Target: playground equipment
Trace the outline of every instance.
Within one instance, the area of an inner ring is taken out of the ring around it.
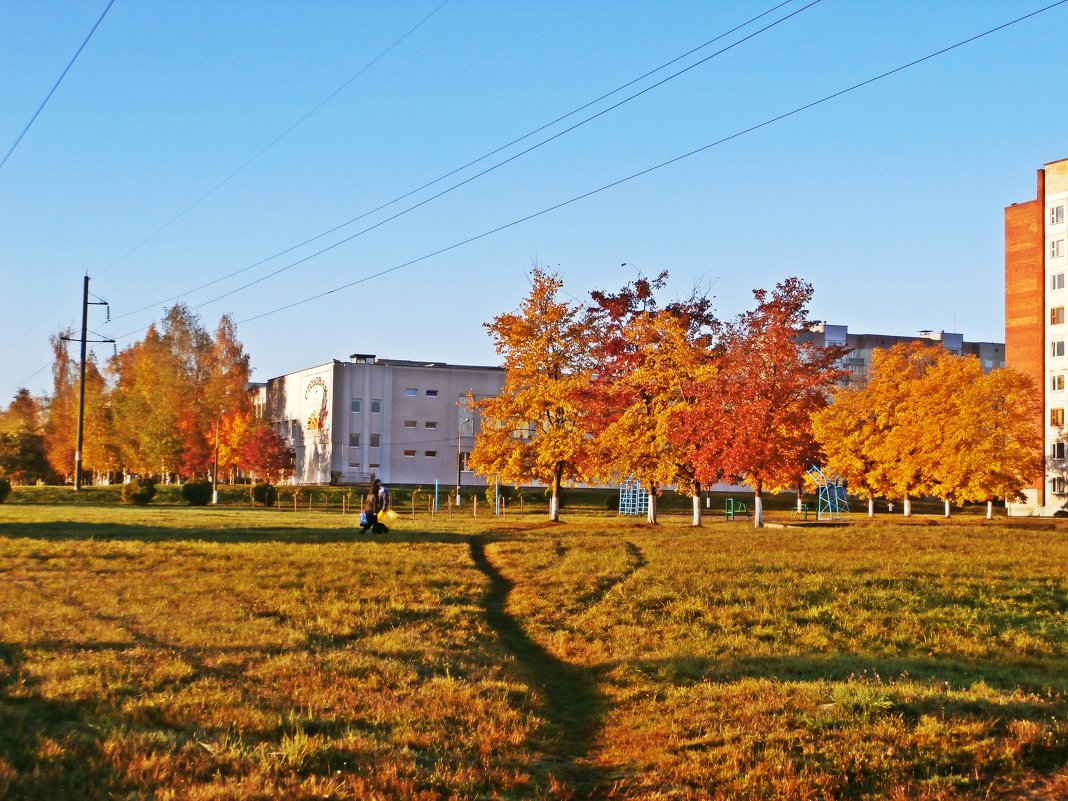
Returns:
[[[731,497],[725,498],[725,517],[729,520],[735,520],[737,515],[745,514],[746,521],[750,519],[748,508],[745,502]]]
[[[619,515],[648,515],[649,495],[641,486],[637,479],[632,476],[620,485]]]
[[[806,472],[817,485],[818,493],[817,520],[840,520],[849,516],[846,481],[836,476],[829,479],[818,466],[813,465]]]

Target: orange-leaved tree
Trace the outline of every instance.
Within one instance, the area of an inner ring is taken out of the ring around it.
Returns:
[[[540,482],[550,488],[550,520],[559,521],[559,500],[563,482],[580,478],[579,466],[586,443],[585,414],[578,391],[589,383],[592,366],[589,329],[580,308],[558,298],[563,283],[558,274],[535,268],[531,271],[531,290],[517,311],[497,315],[486,327],[502,360],[505,373],[503,388],[496,397],[470,402],[481,413],[482,425],[467,465],[478,474],[510,483]]]
[[[795,487],[816,451],[811,422],[813,415],[827,405],[830,390],[844,373],[837,365],[847,350],[841,346],[819,346],[802,338],[813,325],[807,314],[813,291],[811,285],[793,276],[776,285],[773,291],[753,290],[757,305],[725,326],[721,340],[722,346],[714,379],[704,383],[693,412],[698,418],[713,421],[720,447],[697,453],[701,476],[714,476],[723,472],[750,486],[754,492],[754,527],[763,526],[763,493]]]
[[[662,486],[674,483],[679,491],[693,497],[694,525],[700,525],[700,488],[692,458],[698,440],[680,435],[680,419],[685,417],[692,403],[697,372],[711,360],[716,323],[709,299],[696,291],[687,299],[658,308],[653,292],[664,287],[667,272],[652,279],[640,277],[616,294],[593,292],[589,319],[595,334],[597,362],[594,378],[587,392],[593,440],[587,454],[590,474],[602,480],[634,478],[648,494],[647,522],[657,523],[657,498]]]

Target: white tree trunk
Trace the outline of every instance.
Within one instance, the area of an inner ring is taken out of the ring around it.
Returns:
[[[763,518],[763,514],[762,497],[760,493],[754,493],[754,528],[762,528],[764,523]]]
[[[650,490],[648,494],[648,503],[647,522],[650,524],[657,524],[656,495],[655,491]]]
[[[951,515],[950,508],[950,501],[945,499],[944,504],[944,517],[948,519]]]
[[[875,516],[874,509],[874,498],[870,496],[868,499],[868,514],[869,518],[873,518]]]
[[[986,519],[991,520],[992,518],[992,511],[993,505],[991,500],[988,500],[987,505],[987,510]]]
[[[702,523],[702,513],[700,496],[695,494],[692,498],[692,507],[693,511],[692,522],[692,527],[701,527]]]
[[[550,499],[550,520],[554,522],[559,522],[559,507],[557,495],[553,495]]]
[[[907,518],[912,516],[911,506],[911,502],[910,498],[906,495],[904,499],[903,510],[903,516]]]

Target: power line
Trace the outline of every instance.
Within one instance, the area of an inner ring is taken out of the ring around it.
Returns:
[[[194,307],[198,308],[218,301],[288,270],[405,215],[557,139],[713,59],[818,4],[822,0],[812,0],[807,5],[658,81],[485,169],[383,219],[333,244]],[[504,145],[473,161],[375,208],[273,255],[180,294],[124,314],[115,318],[130,316],[216,284],[259,266],[350,225],[405,198],[463,170],[559,122],[679,60],[740,29],[794,0],[787,0],[723,34],[608,93],[549,123]]]
[[[930,60],[1065,4],[1068,0],[1059,0],[1049,5],[865,80],[788,111],[710,143],[518,219],[416,258],[315,295],[276,308],[242,320],[238,324],[254,321],[322,298],[426,260],[503,231],[633,180],[771,125]]]
[[[451,0],[444,0],[439,5],[396,40],[372,59],[342,84],[253,155],[190,204],[127,251],[104,267],[99,273],[105,272],[131,255],[198,206],[263,155],[333,99],[418,29],[446,5]]]
[[[109,0],[107,5],[63,71],[28,122],[9,149],[0,162],[0,170],[5,164],[63,80],[109,11],[115,0]]]

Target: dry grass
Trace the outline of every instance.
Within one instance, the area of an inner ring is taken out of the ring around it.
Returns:
[[[402,525],[384,537],[357,538],[351,518],[322,514],[220,509],[0,506],[0,799],[456,798],[791,799],[842,798],[961,799],[1064,796],[1068,784],[1068,539],[1063,528],[958,523],[920,526],[858,524],[844,529],[764,530],[716,521],[697,532],[675,522],[652,528],[616,520],[574,520],[564,525],[445,516]]]

